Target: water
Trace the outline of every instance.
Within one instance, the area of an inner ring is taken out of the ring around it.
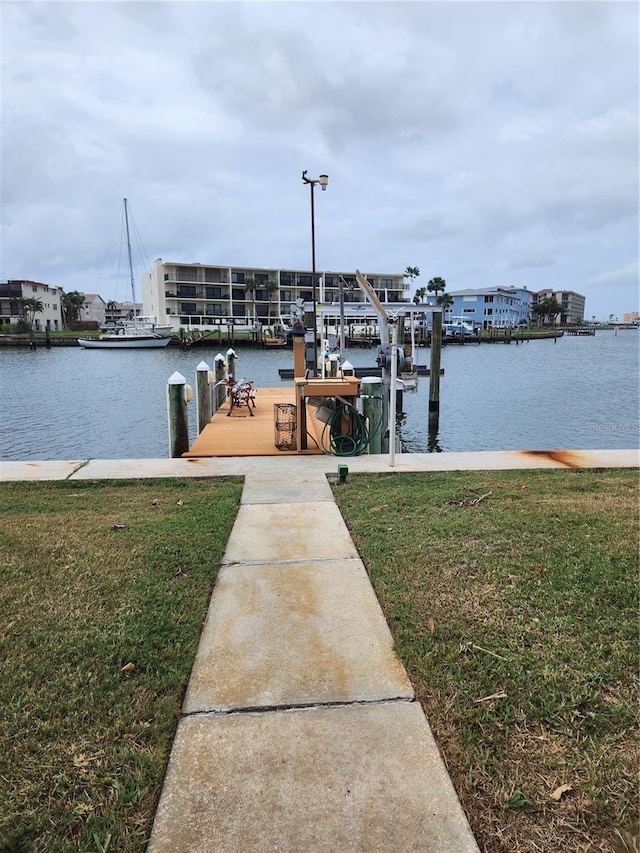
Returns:
[[[639,352],[637,331],[598,331],[595,337],[568,337],[515,344],[447,346],[442,351],[441,406],[437,448],[447,451],[527,449],[634,448],[638,446],[639,394]],[[155,458],[168,456],[166,381],[176,369],[195,387],[195,368],[202,359],[211,366],[219,348],[184,351],[170,347],[162,350],[108,351],[73,348],[37,349],[0,349],[1,395],[0,460],[34,460],[106,458]],[[288,385],[279,379],[278,368],[293,367],[291,350],[267,351],[238,348],[238,376],[252,379],[258,387]],[[428,450],[427,421],[429,379],[422,377],[416,394],[405,394],[400,428],[405,451],[422,452]],[[347,350],[348,359],[356,366],[374,366],[376,347],[369,350]],[[194,402],[189,407],[191,442],[195,439],[196,411]],[[430,350],[420,348],[418,362],[429,365]]]

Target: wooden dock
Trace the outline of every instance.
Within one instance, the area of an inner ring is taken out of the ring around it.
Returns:
[[[253,416],[249,415],[249,409],[245,406],[234,408],[229,417],[229,403],[225,403],[214,415],[196,439],[188,452],[183,454],[183,458],[208,457],[272,456],[307,455],[321,454],[320,437],[324,424],[320,423],[313,417],[308,417],[308,427],[310,435],[317,441],[317,448],[313,440],[309,439],[309,449],[300,451],[294,450],[279,450],[276,446],[274,404],[295,404],[295,390],[292,386],[280,388],[260,388],[256,389],[255,408],[251,409]]]

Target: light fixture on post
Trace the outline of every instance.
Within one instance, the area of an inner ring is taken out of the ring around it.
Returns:
[[[303,170],[302,177],[304,183],[310,185],[311,205],[311,233],[312,255],[312,287],[313,309],[313,376],[317,375],[318,359],[317,334],[317,291],[316,276],[315,253],[315,227],[314,204],[314,186],[318,183],[325,192],[328,182],[328,175],[324,174],[316,178],[311,178],[307,176],[307,170]]]

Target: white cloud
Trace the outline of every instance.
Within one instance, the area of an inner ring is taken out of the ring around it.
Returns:
[[[200,262],[304,266],[310,263],[308,193],[300,179],[302,170],[330,173],[329,191],[318,199],[316,228],[319,267],[395,271],[417,264],[426,276],[441,275],[459,287],[507,282],[510,275],[534,290],[550,282],[588,293],[588,313],[605,314],[638,309],[635,280],[601,278],[638,261],[638,8],[625,2],[527,3],[372,3],[4,2],[1,6],[3,63],[2,86],[3,278],[26,276],[92,292],[121,197],[128,195],[151,257]]]

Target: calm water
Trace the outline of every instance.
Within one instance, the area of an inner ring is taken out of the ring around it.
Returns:
[[[638,444],[639,400],[639,336],[635,330],[597,332],[596,337],[565,337],[556,341],[535,341],[518,345],[447,346],[442,352],[441,407],[438,447],[444,451],[522,449],[636,448]],[[195,387],[195,368],[202,359],[212,366],[218,348],[192,350],[106,351],[64,348],[48,350],[0,349],[1,426],[0,431],[0,460],[35,460],[105,458],[155,458],[168,456],[166,381],[176,369]],[[267,352],[239,348],[237,375],[253,379],[259,387],[285,385],[278,377],[278,367],[293,367],[291,350]],[[427,450],[428,378],[421,378],[417,394],[405,394],[401,431],[405,450],[418,452]],[[375,365],[376,348],[369,350],[349,350],[347,356],[355,365]],[[189,405],[191,441],[195,438],[196,402]],[[430,350],[419,349],[419,363],[429,364]]]

